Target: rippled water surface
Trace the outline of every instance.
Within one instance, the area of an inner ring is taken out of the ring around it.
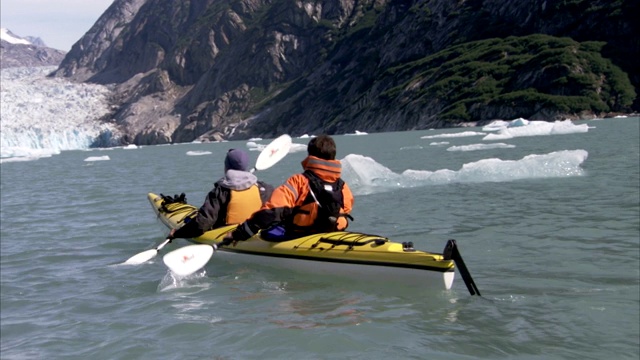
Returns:
[[[357,198],[351,230],[384,235],[396,241],[412,241],[421,250],[441,252],[448,238],[457,239],[462,254],[483,296],[470,296],[459,277],[451,290],[398,289],[392,284],[364,284],[353,281],[236,264],[213,258],[202,273],[177,281],[167,271],[159,256],[152,262],[136,266],[117,265],[130,256],[159,244],[167,231],[154,216],[145,196],[149,192],[172,194],[185,192],[190,203],[198,205],[221,172],[224,153],[231,147],[246,147],[246,142],[236,142],[68,152],[35,161],[1,164],[1,267],[0,358],[5,359],[347,359],[507,359],[637,359],[640,355],[640,121],[636,118],[588,121],[589,132],[560,135],[523,137],[499,141],[514,146],[472,151],[446,151],[449,147],[485,143],[480,136],[431,140],[422,136],[481,129],[422,131],[336,137],[339,158],[349,157],[366,186],[351,178]],[[488,163],[466,181],[424,179],[432,172],[449,169],[458,174],[463,166],[485,159],[500,159],[509,166],[496,168]],[[258,173],[262,179],[277,185],[300,168],[305,151],[292,153],[272,168]],[[585,150],[589,156],[578,166],[567,159],[566,168],[538,176],[563,151]],[[529,154],[553,154],[535,165],[521,160]],[[182,239],[166,247],[169,251],[188,243]],[[90,157],[107,157],[107,161],[84,161]],[[516,180],[509,179],[516,171],[526,175]],[[415,177],[402,172],[409,169],[417,171]],[[308,139],[294,139],[304,145]]]

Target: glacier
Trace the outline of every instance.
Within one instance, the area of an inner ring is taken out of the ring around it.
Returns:
[[[65,150],[76,150],[99,146],[117,146],[115,125],[97,120],[109,113],[108,97],[111,91],[108,86],[92,84],[73,83],[65,79],[46,77],[57,67],[50,66],[46,67],[25,67],[1,69],[0,108],[0,158],[25,158],[32,159],[53,155]]]

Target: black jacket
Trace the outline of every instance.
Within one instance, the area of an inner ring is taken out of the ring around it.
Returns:
[[[174,238],[192,238],[200,236],[205,232],[225,225],[227,207],[230,198],[231,190],[245,190],[256,184],[258,185],[261,199],[263,204],[269,199],[274,188],[268,184],[258,180],[256,176],[247,171],[228,170],[223,178],[216,182],[213,189],[209,192],[203,204],[199,209],[196,217],[174,232]]]

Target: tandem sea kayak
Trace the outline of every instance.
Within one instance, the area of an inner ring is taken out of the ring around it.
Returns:
[[[234,246],[218,247],[226,233],[234,229],[236,225],[231,225],[209,231],[197,238],[189,239],[192,243],[211,245],[215,252],[215,256],[222,256],[231,262],[255,264],[302,271],[331,276],[347,277],[365,280],[385,281],[404,284],[408,286],[450,289],[454,281],[456,268],[461,275],[471,295],[480,295],[460,255],[455,240],[448,240],[442,253],[433,253],[414,249],[413,244],[394,242],[383,236],[356,232],[342,231],[315,234],[285,241],[277,242],[263,240],[258,234],[245,241],[240,241]],[[148,193],[148,199],[159,220],[170,229],[180,227],[197,214],[198,208],[185,202],[173,202],[158,194]]]

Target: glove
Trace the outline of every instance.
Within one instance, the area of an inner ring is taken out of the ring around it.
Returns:
[[[247,222],[240,224],[237,228],[228,234],[228,237],[234,240],[235,241],[244,241],[250,238],[253,234],[254,233],[249,233],[250,229]]]
[[[233,243],[234,242],[233,238],[230,237],[230,234],[227,234],[223,239],[219,245],[220,246],[227,246]]]
[[[227,246],[233,244],[234,247],[237,242],[232,238],[231,232],[228,232],[218,244],[216,244],[216,248],[221,248],[219,247]]]

